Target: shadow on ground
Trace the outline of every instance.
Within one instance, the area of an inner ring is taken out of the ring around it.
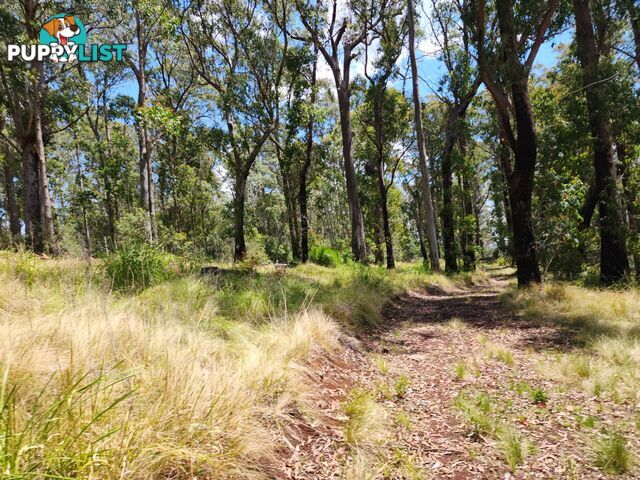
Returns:
[[[493,330],[506,328],[526,331],[519,342],[519,347],[540,350],[559,350],[566,351],[578,349],[581,343],[576,340],[576,331],[539,319],[526,318],[511,310],[499,300],[507,285],[507,276],[495,277],[491,285],[476,287],[464,292],[453,294],[441,291],[428,290],[409,292],[400,296],[385,306],[382,313],[384,320],[380,334],[387,332],[403,322],[433,324],[443,324],[457,318],[476,330]]]

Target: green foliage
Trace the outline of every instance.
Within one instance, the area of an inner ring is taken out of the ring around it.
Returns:
[[[311,261],[319,265],[329,267],[336,267],[342,263],[343,263],[341,254],[336,250],[322,245],[318,245],[311,248],[309,252],[309,256]]]
[[[466,377],[468,368],[467,364],[468,363],[460,361],[462,362],[457,362],[454,366],[455,371],[455,375],[458,380],[462,380]]]
[[[143,289],[155,285],[176,275],[175,257],[164,252],[159,247],[144,243],[142,244],[126,244],[104,259],[104,266],[106,274],[113,289],[126,291]]]
[[[454,407],[459,410],[470,424],[472,429],[471,432],[474,435],[483,435],[492,433],[494,431],[495,423],[494,419],[491,417],[492,407],[490,399],[488,395],[484,393],[479,393],[471,395],[461,392],[454,400]]]
[[[499,445],[505,458],[505,460],[513,473],[519,465],[523,463],[526,455],[532,450],[532,446],[528,441],[525,436],[513,428],[507,428],[498,433]]]
[[[621,474],[626,473],[630,469],[633,462],[633,456],[629,448],[627,439],[619,432],[605,434],[596,444],[595,453],[595,461],[597,466],[607,473],[612,474]]]
[[[22,385],[9,383],[9,365],[4,370],[0,385],[0,470],[11,479],[34,477],[63,479],[95,474],[96,459],[107,460],[109,453],[101,450],[101,443],[117,429],[106,430],[96,425],[106,419],[116,407],[132,395],[133,389],[122,388],[129,378],[122,375],[114,377],[105,372],[89,373],[66,378],[62,375],[53,375],[38,394],[28,400],[28,415],[23,415],[21,411],[24,398],[21,391]],[[108,396],[117,388],[121,390],[117,395]]]
[[[404,375],[400,375],[397,379],[395,383],[395,390],[397,398],[404,398],[411,384],[409,378]]]
[[[548,401],[548,396],[545,391],[540,388],[535,388],[530,392],[532,402],[537,405],[543,405],[547,403]]]

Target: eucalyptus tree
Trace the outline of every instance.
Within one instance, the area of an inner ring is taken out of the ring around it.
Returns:
[[[420,96],[418,67],[416,53],[415,0],[407,0],[407,13],[408,35],[414,109],[414,121],[418,151],[419,167],[421,175],[422,195],[421,195],[424,207],[424,214],[429,245],[429,257],[431,269],[436,272],[440,270],[440,264],[436,220],[430,182],[430,171],[425,146],[422,112],[422,106]]]
[[[135,115],[138,138],[139,158],[139,185],[140,205],[147,213],[147,227],[149,240],[154,241],[157,236],[155,199],[153,177],[153,139],[150,131],[148,115],[149,101],[148,80],[153,43],[161,38],[164,29],[172,26],[177,15],[171,10],[169,2],[165,1],[155,2],[149,2],[141,0],[128,0],[120,4],[114,4],[113,8],[121,22],[113,29],[118,42],[134,46],[126,51],[125,58],[126,62],[134,76],[137,88],[136,97],[136,110]],[[130,21],[123,20],[131,17]]]
[[[220,2],[209,0],[196,0],[187,4],[183,10],[182,34],[190,57],[191,65],[214,94],[215,109],[211,113],[216,125],[214,131],[219,149],[233,178],[234,240],[234,260],[242,260],[246,254],[244,215],[247,179],[253,165],[265,144],[279,125],[279,91],[287,57],[288,36],[272,25],[281,24],[280,18],[286,14],[286,5],[275,4],[268,6],[257,0],[227,0]]]
[[[487,5],[485,0],[471,0],[469,21],[472,26],[472,36],[477,55],[481,80],[493,98],[504,137],[514,156],[513,164],[504,165],[509,192],[513,225],[514,251],[517,269],[518,286],[541,282],[531,210],[534,174],[537,160],[537,144],[536,129],[532,111],[529,89],[529,79],[534,62],[542,44],[556,33],[562,26],[565,20],[560,0],[540,0],[532,1],[496,0],[495,5]]]
[[[626,244],[626,234],[617,182],[617,169],[611,120],[606,97],[607,88],[603,83],[605,79],[603,74],[602,43],[598,49],[595,35],[591,8],[587,0],[573,0],[576,25],[576,35],[577,53],[580,61],[589,117],[589,124],[593,140],[593,161],[595,173],[595,180],[589,192],[590,198],[597,199],[600,221],[600,281],[604,284],[614,283],[628,274],[629,267]]]
[[[308,123],[314,121],[315,93],[314,79],[317,63],[310,45],[302,45],[289,48],[282,91],[283,97],[280,108],[282,120],[280,127],[272,133],[271,141],[274,145],[280,173],[280,186],[284,197],[292,256],[295,262],[302,260],[302,229],[304,229],[306,247],[305,262],[308,257],[307,182],[313,147],[313,122],[310,128]],[[299,212],[304,205],[305,212]],[[311,152],[306,151],[311,147]]]
[[[379,209],[381,214],[386,256],[387,269],[395,269],[395,262],[387,199],[389,190],[393,185],[396,172],[402,159],[408,148],[403,148],[404,152],[393,152],[397,142],[401,140],[404,128],[407,124],[406,103],[398,91],[389,92],[388,84],[398,73],[397,62],[403,50],[407,33],[407,28],[403,2],[397,1],[388,4],[373,35],[377,48],[370,52],[369,34],[365,39],[365,51],[364,74],[368,82],[365,107],[361,120],[371,129],[365,127],[363,130],[375,147],[375,171],[378,194]],[[370,53],[373,53],[373,72],[369,72],[368,66]],[[387,169],[390,174],[390,180],[387,184]]]
[[[0,154],[2,157],[2,162],[3,166],[2,171],[4,192],[5,196],[4,207],[8,218],[10,239],[13,244],[17,244],[20,240],[20,218],[17,198],[15,181],[16,173],[16,153],[8,141],[3,138],[8,136],[4,133],[6,121],[4,109],[0,106],[0,130],[2,138],[0,138]]]
[[[327,2],[319,0],[294,0],[300,21],[307,33],[293,32],[292,37],[302,41],[312,42],[321,54],[331,71],[336,88],[339,110],[343,158],[347,190],[347,196],[351,225],[351,247],[354,258],[358,261],[365,262],[367,258],[363,216],[358,191],[356,172],[352,156],[353,129],[351,119],[351,71],[352,63],[358,56],[358,50],[386,14],[388,0],[358,0],[349,2],[345,5],[335,0]]]
[[[410,105],[401,92],[391,87],[382,89],[382,85],[375,82],[366,89],[364,101],[355,112],[356,128],[355,155],[365,162],[365,169],[374,179],[373,185],[369,188],[375,191],[371,195],[375,204],[372,222],[375,228],[376,262],[381,264],[386,258],[386,268],[391,269],[395,268],[394,237],[391,224],[392,213],[389,207],[389,197],[393,192],[396,180],[405,170],[403,163],[414,144],[414,140],[410,134]],[[384,242],[384,254],[381,248]]]
[[[58,248],[54,227],[53,207],[49,189],[45,144],[51,134],[52,123],[46,118],[47,98],[50,84],[56,74],[46,69],[43,61],[34,60],[27,63],[7,64],[7,57],[4,53],[0,61],[0,104],[5,104],[12,120],[12,136],[4,135],[4,140],[22,156],[22,184],[24,205],[23,210],[27,246],[40,254],[45,251],[56,253]],[[4,26],[0,35],[4,44],[20,42],[35,44],[39,43],[40,26],[46,17],[49,2],[42,2],[38,0],[20,0],[13,5],[0,7],[0,17]]]
[[[453,186],[454,150],[459,141],[464,116],[476,93],[481,82],[470,49],[469,29],[465,20],[468,16],[468,4],[466,0],[455,2],[431,0],[432,7],[429,24],[439,51],[439,56],[447,71],[441,81],[441,90],[448,90],[439,97],[446,104],[447,116],[445,131],[445,138],[441,155],[442,191],[443,195],[441,211],[442,223],[442,236],[446,270],[450,272],[458,272],[455,226]],[[469,260],[471,254],[466,247],[464,254],[466,267],[470,267]],[[471,207],[467,197],[465,203],[468,211]],[[462,242],[468,246],[468,242]]]

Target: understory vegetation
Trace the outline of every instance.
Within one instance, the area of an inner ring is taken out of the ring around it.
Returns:
[[[235,270],[213,276],[195,276],[192,262],[174,257],[145,261],[154,253],[144,250],[131,262],[132,252],[114,254],[105,260],[45,259],[26,253],[1,253],[0,272],[0,362],[2,366],[0,390],[0,469],[4,478],[190,478],[262,478],[273,457],[275,448],[265,448],[277,426],[291,420],[287,413],[309,386],[302,381],[301,369],[316,354],[338,349],[339,323],[352,329],[378,324],[382,303],[406,289],[434,285],[451,289],[457,284],[445,276],[425,275],[419,266],[403,265],[395,272],[352,264],[329,268],[311,264],[282,270],[269,266],[250,271]],[[359,447],[368,428],[358,404],[365,400],[354,399],[346,439]],[[136,275],[136,265],[140,265],[144,281],[133,290],[127,282]],[[128,268],[124,273],[119,270],[120,255],[126,255]],[[400,394],[406,387],[401,380],[397,387]]]
[[[565,344],[558,344],[557,356],[541,368],[546,374],[598,396],[604,395],[615,402],[630,402],[634,405],[640,404],[640,292],[636,289],[619,290],[594,290],[572,285],[551,284],[524,292],[518,292],[507,297],[507,302],[520,311],[526,317],[561,325],[565,331]]]

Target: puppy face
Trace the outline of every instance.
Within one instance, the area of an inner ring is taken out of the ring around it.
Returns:
[[[80,33],[80,28],[76,25],[74,16],[64,16],[66,17],[53,19],[46,23],[43,27],[50,35],[56,38],[61,45],[66,45],[69,38],[74,36]]]

